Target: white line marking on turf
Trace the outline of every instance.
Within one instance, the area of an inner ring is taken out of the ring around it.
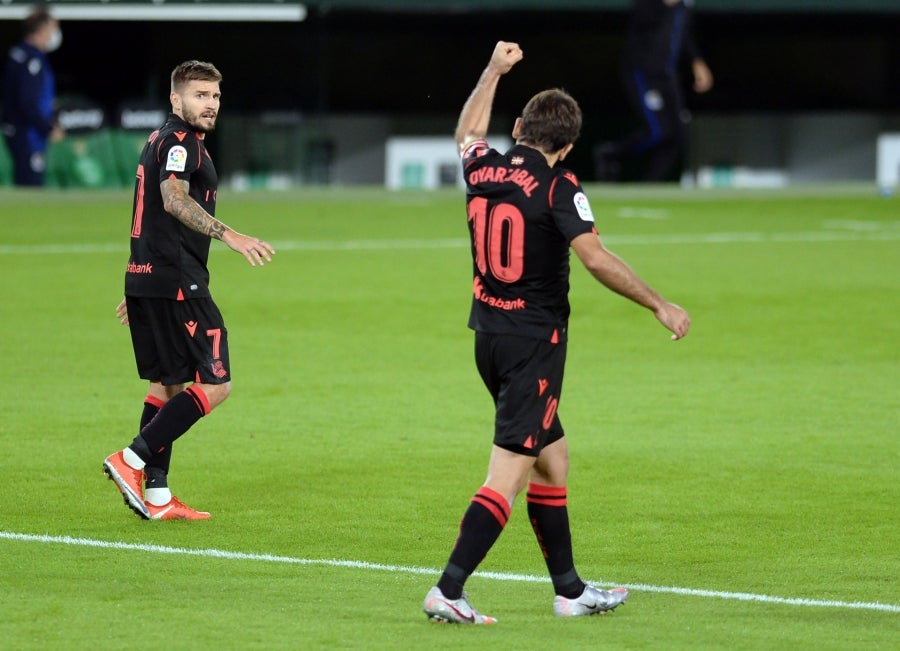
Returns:
[[[616,217],[627,219],[643,219],[660,220],[667,219],[669,215],[669,211],[664,209],[629,207],[626,206],[619,209],[616,213]]]
[[[619,235],[603,236],[603,242],[612,245],[711,244],[793,242],[834,242],[867,240],[872,241],[900,239],[900,229],[889,230],[886,226],[883,230],[867,229],[851,229],[773,233],[757,232],[688,233],[651,235]],[[340,241],[292,240],[271,242],[277,251],[365,251],[468,248],[471,244],[467,238],[446,238],[429,240],[352,240]],[[20,254],[25,255],[83,254],[111,253],[126,254],[129,250],[126,245],[115,244],[73,244],[0,245],[0,255]],[[217,245],[214,250],[227,250],[223,245]]]
[[[115,542],[65,536],[39,535],[0,531],[0,539],[98,548],[205,557],[220,559],[258,561],[300,565],[312,565],[438,576],[441,570],[435,569],[335,559],[308,559],[266,554],[258,554],[210,549],[193,549],[137,543]],[[885,604],[876,602],[851,602],[780,597],[767,595],[639,584],[616,584],[637,591],[674,594],[688,596],[803,606],[871,610],[900,613],[900,605]],[[546,583],[549,579],[533,575],[491,572],[476,572],[475,576],[496,580],[522,582]],[[597,581],[601,585],[612,585],[606,582]]]
[[[896,221],[892,222],[888,222],[844,219],[845,220],[827,220],[822,223],[823,228],[830,229],[840,229],[862,231],[876,231],[889,229],[900,230],[900,222]]]

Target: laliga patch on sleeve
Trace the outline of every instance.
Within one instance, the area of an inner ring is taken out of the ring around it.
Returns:
[[[187,154],[186,149],[182,146],[174,146],[169,151],[165,170],[170,171],[183,172],[186,166]]]
[[[586,196],[583,192],[579,192],[574,195],[573,199],[576,210],[580,218],[584,221],[595,222],[594,217],[588,200]]]

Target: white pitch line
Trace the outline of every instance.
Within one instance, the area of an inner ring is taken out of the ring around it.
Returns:
[[[691,233],[650,235],[616,235],[602,237],[604,242],[611,245],[709,244],[797,242],[883,241],[900,239],[900,229],[870,230],[829,230],[774,233],[756,232]],[[442,239],[376,240],[320,240],[292,240],[271,242],[276,251],[364,251],[428,249],[445,249],[468,248],[470,244],[467,238],[446,238]],[[78,244],[55,244],[18,245],[0,245],[0,255],[40,255],[118,253],[126,254],[129,250],[127,245],[90,243]],[[225,250],[224,246],[217,246],[216,249]]]
[[[75,546],[204,557],[219,559],[257,561],[301,565],[311,565],[437,576],[441,571],[436,569],[335,559],[308,559],[286,556],[227,551],[212,549],[193,549],[147,544],[106,541],[66,536],[39,535],[0,531],[0,539]],[[798,606],[884,611],[894,613],[900,613],[900,606],[875,602],[851,602],[781,597],[767,595],[640,584],[615,584],[637,591],[674,594],[686,596],[769,603]],[[539,583],[546,583],[548,578],[533,575],[491,572],[476,572],[475,576],[494,580]],[[596,581],[600,585],[613,585],[607,582]]]

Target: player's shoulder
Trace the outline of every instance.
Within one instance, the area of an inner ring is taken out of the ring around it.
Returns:
[[[160,166],[169,171],[185,171],[188,161],[191,157],[189,143],[194,136],[190,130],[179,124],[169,120],[163,126],[149,134],[142,155],[142,160],[144,165]]]
[[[554,168],[554,177],[553,184],[554,192],[573,194],[583,191],[581,184],[576,174],[571,170],[564,168]]]
[[[553,182],[553,188],[551,192],[551,202],[554,207],[565,211],[574,210],[581,219],[586,222],[594,222],[593,215],[588,198],[575,173],[567,169],[561,168],[556,170],[556,175]]]
[[[151,135],[150,143],[158,156],[162,155],[171,150],[181,151],[187,154],[189,144],[194,140],[194,136],[191,130],[181,123],[169,120],[159,129]]]
[[[185,125],[179,122],[168,120],[158,131],[158,139],[175,144],[181,143],[186,144],[193,136],[191,130]]]

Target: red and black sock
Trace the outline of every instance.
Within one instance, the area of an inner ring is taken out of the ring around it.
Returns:
[[[567,508],[567,488],[530,483],[527,490],[526,499],[529,518],[545,559],[556,594],[569,598],[578,597],[583,591],[585,586],[574,567],[571,537]]]
[[[451,599],[460,599],[465,582],[474,571],[501,534],[510,516],[510,506],[505,497],[489,488],[481,487],[472,500],[461,522],[459,535],[446,567],[437,585],[446,598]]]
[[[168,401],[142,430],[129,447],[147,462],[171,447],[172,443],[187,431],[202,417],[211,411],[207,397],[199,387],[191,386]]]

